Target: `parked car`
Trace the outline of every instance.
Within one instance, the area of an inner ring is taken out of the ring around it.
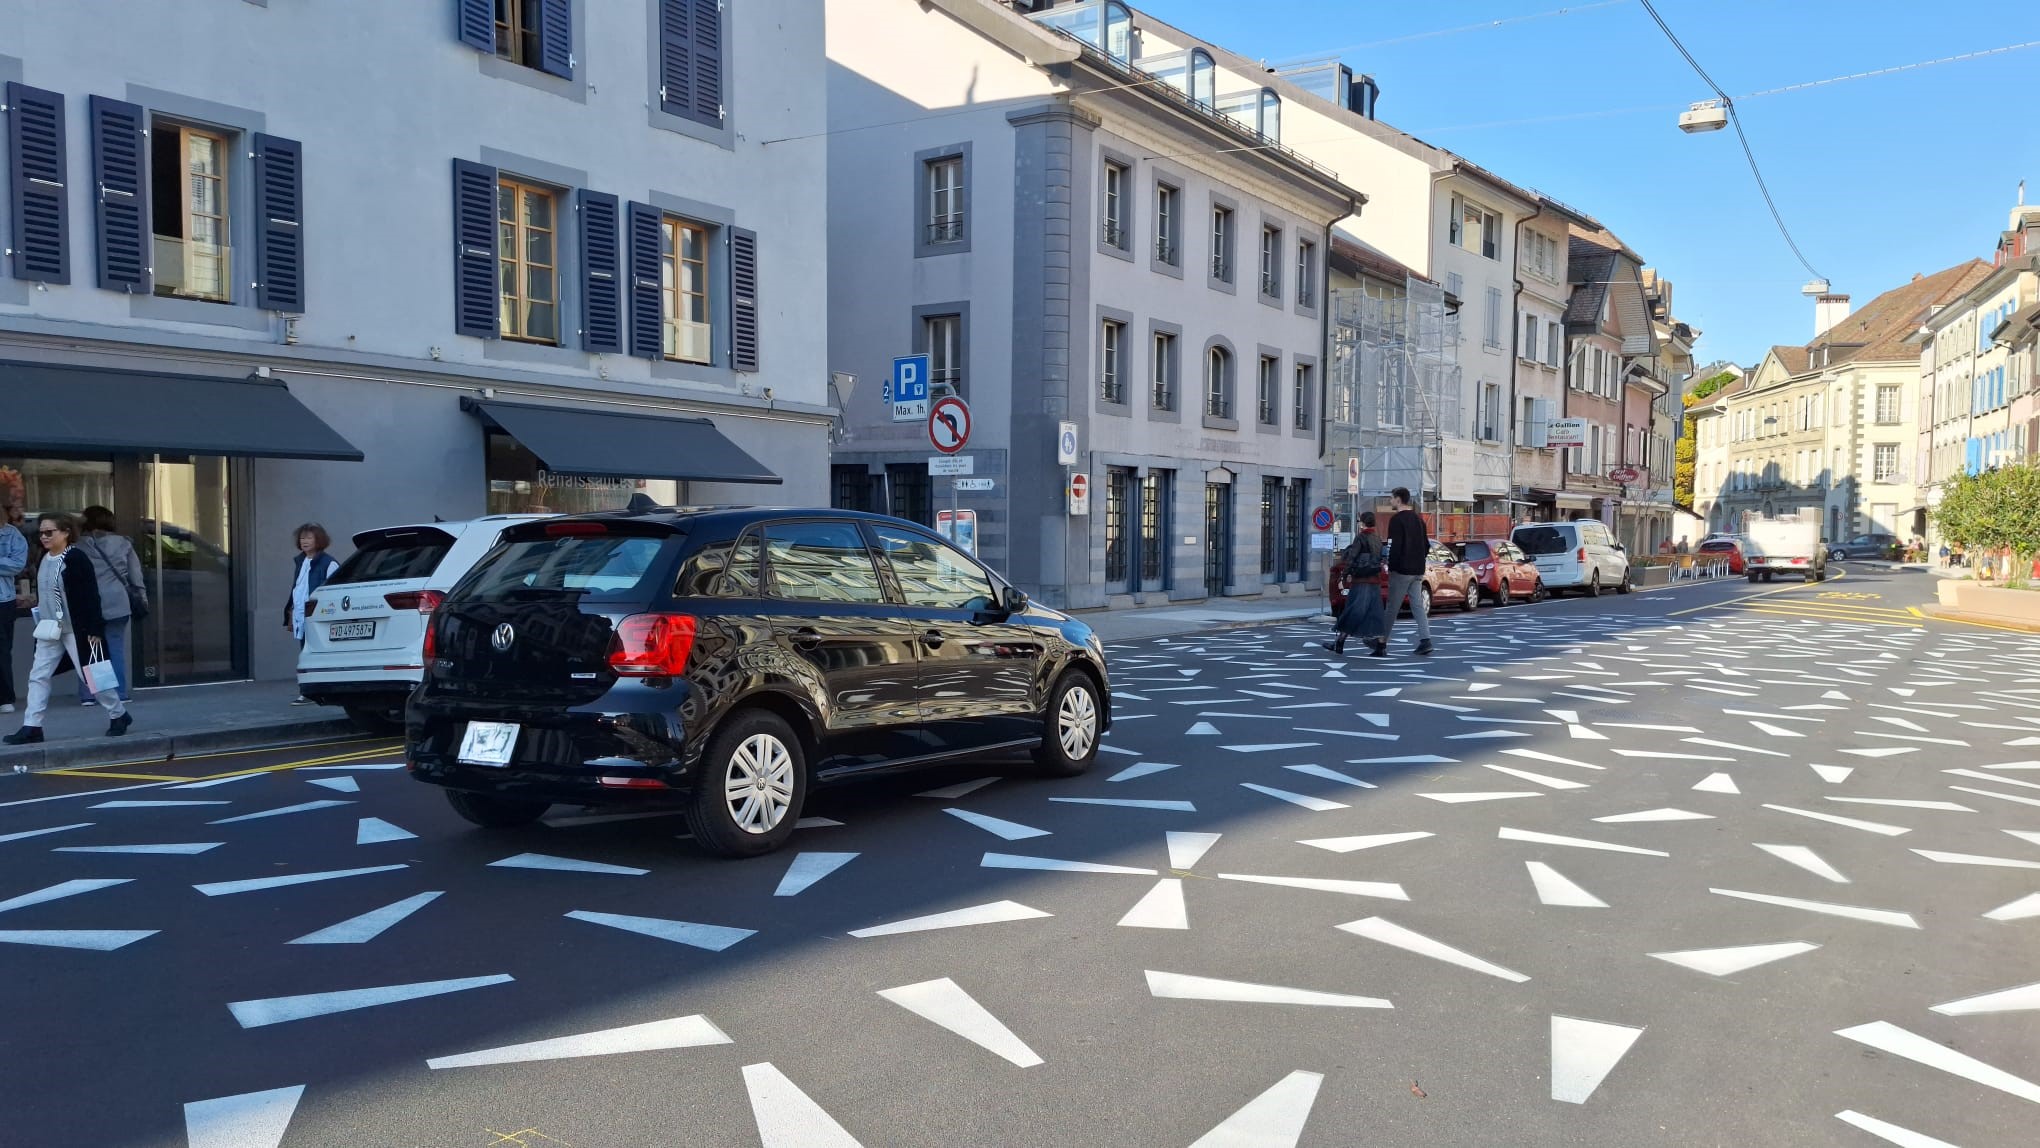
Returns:
[[[357,725],[377,734],[402,729],[404,701],[423,678],[422,648],[427,621],[453,585],[493,547],[504,529],[545,516],[501,515],[472,520],[388,527],[354,534],[354,549],[306,605],[306,635],[296,666],[300,693],[316,703],[341,707]]]
[[[1575,590],[1594,597],[1609,587],[1625,594],[1632,589],[1630,561],[1625,547],[1616,541],[1604,522],[1594,519],[1583,519],[1561,522],[1521,524],[1512,530],[1511,541],[1534,561],[1547,591]]]
[[[1452,544],[1452,549],[1472,570],[1480,596],[1484,601],[1497,606],[1505,606],[1517,599],[1540,601],[1544,598],[1543,584],[1536,565],[1512,542],[1503,539],[1470,541]]]
[[[1717,536],[1702,541],[1695,550],[1696,559],[1703,562],[1726,560],[1730,576],[1742,576],[1745,571],[1745,561],[1741,540],[1733,536]]]
[[[407,707],[406,752],[412,776],[443,787],[455,812],[481,826],[530,824],[555,803],[679,807],[701,847],[720,856],[754,856],[782,846],[793,831],[812,784],[1006,750],[1030,749],[1041,773],[1070,777],[1090,768],[1111,718],[1103,645],[1087,625],[1038,604],[937,535],[903,520],[848,511],[725,508],[617,511],[518,524],[440,603],[426,632],[424,679]]]
[[[1829,544],[1828,557],[1836,561],[1852,558],[1873,558],[1883,560],[1895,560],[1901,544],[1895,535],[1884,533],[1873,533],[1854,536],[1844,542]]]
[[[1434,542],[1429,552],[1421,593],[1427,595],[1427,612],[1442,606],[1455,606],[1469,613],[1479,606],[1475,572],[1447,546]],[[1343,566],[1335,556],[1328,569],[1327,590],[1331,613],[1336,616],[1343,608],[1346,597]],[[1385,565],[1377,581],[1378,592],[1386,603],[1388,593],[1388,572]],[[1409,608],[1406,602],[1399,608],[1405,611]]]

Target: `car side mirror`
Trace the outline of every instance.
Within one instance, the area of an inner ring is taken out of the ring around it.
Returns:
[[[1626,545],[1618,542],[1613,544],[1613,549],[1618,552],[1623,553],[1627,553]]]
[[[1028,597],[1023,591],[1009,586],[1004,589],[1001,604],[1004,611],[1009,615],[1019,614],[1027,608],[1029,601]]]

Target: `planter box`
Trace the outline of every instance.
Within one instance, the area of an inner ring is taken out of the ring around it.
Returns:
[[[2040,627],[2040,591],[2012,589],[1959,579],[1942,579],[1937,586],[1938,602],[1944,610],[1986,620],[2021,626]]]
[[[1632,584],[1639,587],[1649,587],[1669,585],[1671,580],[1672,567],[1664,565],[1645,566],[1632,569]]]

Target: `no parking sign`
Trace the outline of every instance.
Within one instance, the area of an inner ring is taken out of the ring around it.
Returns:
[[[1330,531],[1334,524],[1334,513],[1329,507],[1319,506],[1312,511],[1311,520],[1313,528],[1318,531]]]

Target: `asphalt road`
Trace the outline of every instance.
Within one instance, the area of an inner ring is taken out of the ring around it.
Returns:
[[[1406,621],[1390,659],[1330,658],[1301,623],[1126,644],[1112,651],[1118,722],[1090,776],[1037,781],[1018,762],[988,762],[819,793],[788,852],[747,862],[696,856],[675,817],[587,820],[566,809],[528,831],[475,831],[402,771],[396,746],[374,742],[180,761],[162,768],[0,779],[0,995],[7,1051],[0,1143],[59,1146],[879,1146],[1828,1145],[2032,1145],[2040,1101],[2040,647],[2030,636],[1922,620],[1928,576],[1855,572],[1819,587],[1711,585],[1440,618],[1435,657],[1412,658]]]

